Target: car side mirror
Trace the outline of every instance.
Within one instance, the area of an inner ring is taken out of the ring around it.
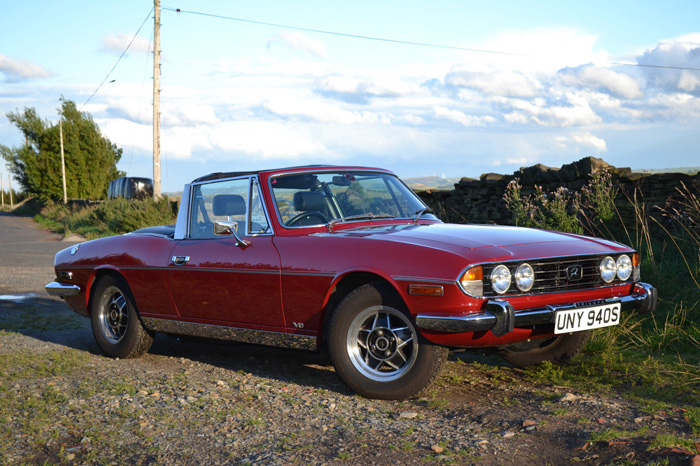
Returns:
[[[241,239],[237,232],[238,228],[238,223],[234,221],[230,221],[216,220],[214,223],[214,235],[219,236],[232,236],[237,240],[236,246],[247,247],[250,243],[242,239]]]

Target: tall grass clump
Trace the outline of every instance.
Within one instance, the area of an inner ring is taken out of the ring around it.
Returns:
[[[126,233],[142,228],[153,226],[174,224],[177,216],[177,203],[165,197],[157,201],[150,198],[139,200],[129,200],[122,198],[116,198],[101,202],[88,202],[72,203],[67,205],[51,202],[45,205],[41,211],[35,218],[38,223],[58,233],[66,235],[73,233],[82,235],[89,239]]]
[[[570,376],[591,383],[599,382],[609,385],[627,385],[630,393],[643,399],[670,402],[684,401],[700,407],[700,186],[684,186],[662,206],[649,205],[638,188],[622,193],[614,187],[609,173],[601,170],[592,174],[587,184],[578,191],[571,192],[561,188],[549,193],[538,187],[530,195],[524,195],[517,180],[510,182],[504,194],[504,200],[517,225],[586,234],[628,244],[642,254],[642,279],[656,287],[659,294],[659,305],[652,315],[626,315],[620,325],[594,331],[584,356],[572,365]]]

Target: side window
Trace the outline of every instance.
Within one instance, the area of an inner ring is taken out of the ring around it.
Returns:
[[[193,188],[192,209],[190,213],[190,225],[189,238],[214,238],[214,233],[213,225],[215,220],[234,221],[239,225],[237,231],[242,235],[247,234],[247,226],[248,192],[250,184],[249,178],[221,181],[198,185]]]
[[[251,187],[252,191],[251,198],[251,217],[250,234],[259,234],[270,233],[270,229],[268,221],[266,217],[258,184],[254,181]]]

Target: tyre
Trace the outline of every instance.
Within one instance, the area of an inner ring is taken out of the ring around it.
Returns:
[[[362,286],[348,294],[335,309],[330,322],[329,352],[332,363],[342,380],[355,392],[367,398],[399,400],[415,396],[429,386],[438,376],[448,354],[448,349],[423,342],[418,334],[402,300],[390,286],[380,283],[375,283]]]
[[[536,365],[545,361],[549,361],[559,364],[566,364],[574,357],[580,353],[588,340],[590,333],[589,331],[586,331],[557,336],[548,339],[534,340],[530,342],[525,342],[508,347],[501,355],[504,360],[517,367],[526,367]]]
[[[99,348],[107,355],[111,357],[124,359],[137,357],[146,352],[150,348],[153,341],[153,333],[145,329],[138,315],[129,287],[123,278],[110,276],[105,276],[97,283],[92,301],[91,310],[92,329]]]

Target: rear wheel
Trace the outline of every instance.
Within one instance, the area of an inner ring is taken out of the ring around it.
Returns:
[[[379,283],[363,285],[352,292],[341,301],[331,318],[329,349],[331,359],[338,374],[349,387],[362,396],[383,399],[403,399],[416,395],[430,385],[437,378],[449,351],[445,348],[422,342],[406,310],[404,303],[390,286]]]
[[[149,349],[153,341],[153,333],[148,331],[140,321],[130,290],[125,280],[119,277],[105,276],[97,283],[92,301],[91,312],[92,329],[99,348],[108,356],[122,359],[138,357]]]
[[[536,365],[546,361],[550,361],[557,364],[566,364],[574,357],[580,353],[588,340],[590,333],[588,330],[583,332],[577,332],[565,335],[559,335],[552,338],[520,343],[507,347],[501,355],[504,360],[517,367],[526,367]]]

